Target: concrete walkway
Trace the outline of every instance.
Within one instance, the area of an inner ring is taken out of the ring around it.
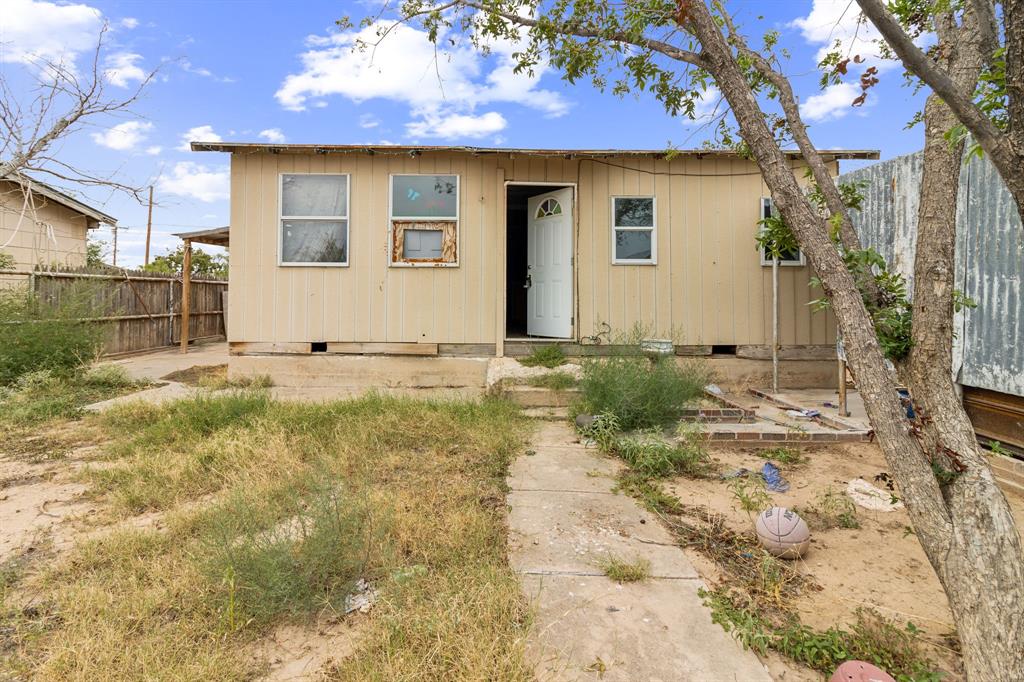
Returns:
[[[694,568],[655,517],[639,507],[632,498],[612,492],[619,463],[581,445],[570,427],[562,422],[541,423],[533,439],[532,454],[521,456],[512,466],[509,479],[510,560],[538,614],[531,646],[540,663],[536,674],[539,680],[676,681],[770,681],[769,673],[753,653],[745,650],[713,622],[696,592],[703,584]],[[644,557],[651,563],[651,580],[620,586],[604,576],[598,565],[610,555],[629,561]]]
[[[173,372],[183,370],[196,366],[211,366],[227,364],[228,358],[228,348],[226,342],[199,344],[190,347],[188,353],[182,354],[178,347],[130,356],[104,363],[122,367],[131,378],[138,380],[145,380],[160,383],[156,387],[95,403],[84,407],[89,411],[102,411],[117,404],[138,401],[157,403],[186,397],[192,393],[192,388],[179,382],[162,380],[163,377]]]

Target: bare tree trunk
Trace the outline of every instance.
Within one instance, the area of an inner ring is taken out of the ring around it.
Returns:
[[[764,117],[712,15],[704,3],[679,0],[679,21],[699,39],[708,68],[731,107],[745,141],[750,147],[783,217],[808,255],[831,302],[843,335],[847,354],[878,441],[898,483],[920,541],[948,595],[964,639],[965,662],[970,680],[1019,680],[1024,670],[1024,564],[1019,537],[1007,506],[973,440],[973,430],[958,403],[952,384],[947,338],[946,360],[930,362],[934,376],[923,377],[917,393],[928,395],[930,404],[952,417],[943,427],[945,443],[963,459],[966,469],[944,492],[932,471],[932,457],[912,431],[898,400],[894,378],[886,368],[873,326],[853,279],[827,235],[828,229],[804,197],[764,121]],[[951,318],[945,329],[934,330],[936,349],[943,352],[937,337],[950,332]],[[927,275],[919,288],[929,287],[930,280],[952,277],[952,270],[937,277]],[[936,260],[952,262],[952,254],[942,247]],[[920,249],[924,239],[919,237],[919,254],[931,259],[931,248]],[[958,177],[958,159],[953,163]]]
[[[955,391],[952,370],[953,307],[957,200],[963,145],[950,146],[944,134],[958,123],[956,117],[935,93],[929,97],[925,109],[925,145],[914,270],[913,315],[913,346],[907,365],[908,386],[925,420],[923,439],[936,465],[956,476],[943,490],[951,521],[951,548],[935,567],[945,587],[957,625],[969,678],[980,680],[1020,679],[1024,672],[1024,569],[1019,538],[1007,503],[977,445],[972,426]],[[969,4],[960,27],[949,13],[936,18],[939,46],[948,73],[960,90],[973,90],[986,57],[977,39],[983,35]]]

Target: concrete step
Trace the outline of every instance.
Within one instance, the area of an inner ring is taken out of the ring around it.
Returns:
[[[531,407],[523,410],[524,415],[531,418],[548,421],[569,421],[568,409],[564,407]]]
[[[503,388],[503,395],[515,403],[525,408],[542,407],[567,407],[578,398],[580,392],[576,389],[553,390],[546,388],[523,385],[514,385]]]

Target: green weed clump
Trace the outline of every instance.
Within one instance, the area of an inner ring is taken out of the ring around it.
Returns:
[[[758,451],[759,456],[767,460],[790,466],[796,466],[804,463],[808,460],[798,448],[780,446],[780,447],[771,448]]]
[[[564,390],[573,388],[577,385],[578,381],[574,376],[566,372],[554,372],[526,378],[526,384],[533,387],[544,388],[552,390]]]
[[[80,416],[85,405],[146,387],[149,383],[131,379],[122,368],[114,365],[101,365],[73,376],[61,376],[48,369],[36,370],[21,374],[12,384],[0,387],[0,427],[4,430],[25,428],[55,419],[72,419]]]
[[[827,530],[835,528],[850,529],[856,529],[860,527],[854,502],[844,493],[829,487],[818,496],[812,505],[797,511],[813,530]]]
[[[530,355],[520,359],[520,364],[529,367],[535,367],[540,366],[552,369],[565,363],[567,359],[561,346],[557,344],[538,346]]]
[[[650,561],[641,557],[630,561],[614,556],[608,556],[599,566],[608,578],[618,583],[632,583],[644,581],[650,577],[651,567]]]
[[[58,303],[52,303],[22,288],[0,290],[0,349],[0,385],[10,385],[23,375],[35,371],[46,370],[59,377],[66,377],[78,374],[96,358],[109,331],[108,326],[93,320],[104,313],[96,302],[95,287],[84,284],[62,290]]]
[[[712,612],[712,619],[735,637],[746,648],[750,648],[762,655],[771,650],[826,675],[831,674],[839,664],[851,659],[868,661],[887,671],[900,682],[939,682],[945,675],[935,669],[935,665],[923,651],[920,629],[909,622],[902,628],[872,609],[858,608],[855,613],[855,621],[848,630],[835,626],[821,632],[802,624],[795,617],[780,624],[773,624],[756,610],[742,605],[735,595],[723,589],[712,591],[701,590],[700,595]]]
[[[766,490],[764,482],[760,475],[755,473],[750,475],[742,475],[732,479],[728,485],[732,495],[742,510],[749,513],[754,512],[758,513],[774,505]]]
[[[662,427],[679,418],[686,406],[700,397],[709,377],[707,369],[696,361],[679,366],[672,357],[653,362],[643,357],[622,355],[589,360],[583,364],[583,375],[580,381],[581,401],[575,410],[591,414],[614,414],[622,429],[627,430]]]
[[[679,474],[694,477],[706,476],[711,467],[711,461],[701,443],[670,443],[664,440],[660,432],[654,431],[645,431],[634,435],[619,438],[612,447],[613,453],[628,463],[633,470],[646,478],[663,478]]]

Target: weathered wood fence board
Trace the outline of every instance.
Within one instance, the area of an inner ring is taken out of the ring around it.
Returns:
[[[5,272],[4,274],[24,277],[30,287],[42,298],[56,304],[69,295],[83,295],[91,298],[96,316],[110,324],[111,332],[105,344],[104,354],[111,355],[173,346],[179,342],[181,325],[181,297],[182,285],[180,277],[137,271],[101,271],[83,270],[53,271],[46,270]],[[224,304],[228,281],[193,279],[191,289],[190,338],[225,337]]]

